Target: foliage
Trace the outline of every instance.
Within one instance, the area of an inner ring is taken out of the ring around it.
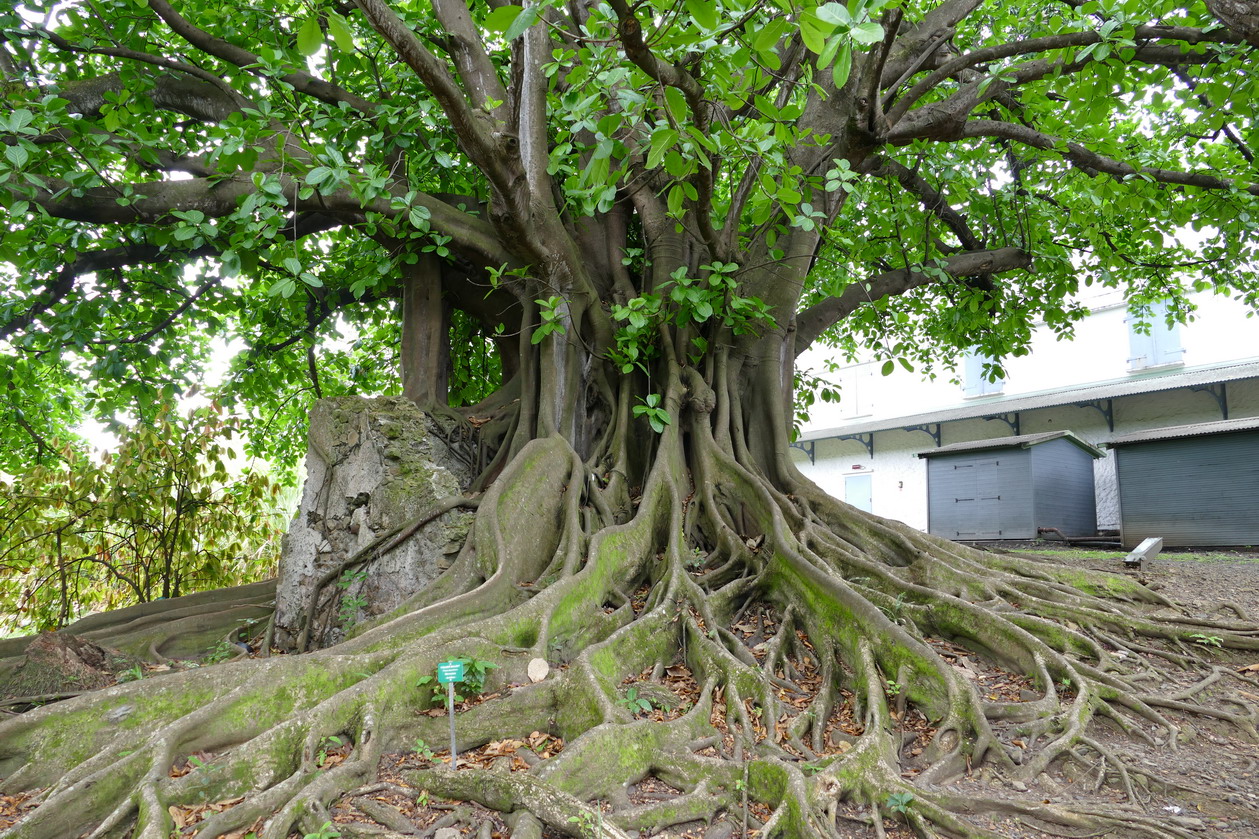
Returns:
[[[338,579],[337,586],[342,591],[338,612],[338,621],[343,628],[348,628],[356,622],[361,612],[368,604],[367,598],[360,592],[352,594],[348,591],[356,585],[361,583],[367,576],[366,570],[355,571],[345,570]]]
[[[885,802],[885,806],[889,811],[900,814],[907,814],[912,808],[915,797],[912,793],[906,792],[890,794]]]
[[[68,446],[57,450],[58,460],[34,467],[0,488],[0,614],[8,616],[8,629],[44,630],[61,627],[88,610],[110,608],[255,580],[274,572],[281,523],[275,507],[279,487],[260,472],[233,473],[235,425],[211,408],[184,415],[170,409],[162,412],[155,423],[123,429],[118,450],[96,459]]]
[[[338,839],[342,834],[333,827],[332,823],[329,821],[323,823],[317,831],[304,834],[303,839]]]
[[[489,661],[471,657],[453,659],[464,664],[463,688],[457,688],[453,698],[456,703],[465,701],[464,692],[469,697],[474,697],[483,693],[490,669],[497,669],[499,665]],[[430,691],[430,700],[432,705],[442,705],[447,701],[448,689],[446,683],[439,683],[434,675],[426,674],[416,679],[415,687]]]
[[[619,700],[619,704],[628,710],[632,713],[646,712],[650,712],[654,707],[650,699],[644,696],[640,696],[636,688],[631,687],[626,690],[624,697]]]
[[[589,351],[623,374],[647,373],[663,359],[662,329],[678,333],[676,353],[698,367],[733,338],[794,332],[797,353],[818,340],[929,372],[968,345],[995,359],[1025,352],[1036,322],[1068,336],[1082,312],[1071,295],[1086,283],[1123,287],[1137,306],[1168,297],[1175,317],[1191,317],[1184,290],[1209,287],[1256,302],[1253,264],[1257,238],[1250,128],[1256,85],[1249,52],[1198,4],[1090,3],[1065,8],[1035,0],[960,16],[942,52],[923,3],[688,4],[679,17],[658,1],[649,45],[634,40],[636,6],[598,5],[573,18],[558,5],[473,7],[460,41],[477,44],[465,61],[501,69],[452,96],[473,65],[415,57],[445,50],[443,23],[371,0],[356,11],[315,3],[242,10],[230,20],[214,4],[61,4],[32,0],[3,13],[9,52],[0,183],[7,212],[0,247],[0,338],[12,354],[0,368],[0,435],[9,469],[47,459],[51,440],[83,417],[125,410],[151,423],[163,404],[198,381],[214,349],[230,339],[243,344],[221,398],[248,415],[251,448],[291,468],[303,446],[302,423],[313,397],[399,391],[398,304],[407,278],[440,283],[449,315],[449,402],[474,405],[504,381],[503,339],[593,341]],[[526,39],[539,39],[536,64],[512,75]],[[668,415],[643,401],[635,406],[658,434]],[[566,246],[542,241],[559,229],[576,231]],[[821,377],[796,386],[839,396]],[[540,149],[520,126],[545,124]],[[604,239],[598,224],[631,215]],[[539,96],[519,107],[525,77]],[[678,235],[695,256],[679,259]]]

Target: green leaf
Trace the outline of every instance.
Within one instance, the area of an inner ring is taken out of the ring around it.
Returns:
[[[496,8],[487,15],[484,21],[485,28],[492,32],[503,33],[507,32],[515,22],[517,18],[524,10],[523,6],[513,5],[506,5]]]
[[[685,0],[685,6],[695,23],[699,25],[704,31],[710,31],[717,28],[718,20],[718,13],[715,3],[710,0]]]
[[[505,40],[512,41],[519,37],[538,20],[540,6],[535,4],[528,7],[512,21],[511,25],[507,29],[504,34]]]
[[[646,165],[650,169],[654,169],[659,166],[666,152],[675,145],[679,137],[679,132],[671,128],[660,128],[652,135],[650,148]]]
[[[346,53],[351,53],[355,51],[354,37],[346,19],[339,14],[330,12],[327,16],[328,30],[340,50]]]
[[[306,56],[311,56],[319,52],[324,43],[324,37],[317,19],[313,17],[307,20],[298,31],[296,40],[298,52]]]
[[[895,371],[895,362],[892,360],[888,360],[882,365],[881,374],[884,376],[889,376]]]
[[[13,145],[5,147],[5,157],[12,163],[14,167],[22,167],[29,160],[29,154],[21,145]]]
[[[305,178],[306,183],[312,186],[318,186],[328,179],[332,173],[332,169],[326,166],[316,166],[308,172]]]
[[[800,15],[800,35],[807,49],[819,55],[824,51],[827,38],[833,33],[835,27],[822,23],[814,13],[809,10]]]
[[[673,87],[665,87],[664,94],[667,110],[677,125],[685,125],[689,122],[688,117],[688,107],[686,98],[682,91]]]
[[[882,26],[875,22],[865,22],[851,29],[851,36],[854,41],[863,45],[870,45],[881,42],[884,37],[884,31]]]
[[[851,26],[852,22],[852,17],[849,11],[843,4],[835,2],[829,2],[818,7],[815,13],[818,19],[824,22],[837,26]]]
[[[852,49],[850,43],[846,43],[842,45],[837,54],[835,63],[832,69],[832,77],[834,84],[837,89],[842,89],[847,82],[850,76],[852,65]]]

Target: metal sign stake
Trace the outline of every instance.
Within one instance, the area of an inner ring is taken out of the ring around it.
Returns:
[[[447,708],[450,727],[451,759],[451,770],[457,770],[457,758],[454,713],[454,682],[462,681],[465,676],[465,663],[462,659],[438,663],[437,669],[438,681],[447,685]]]
[[[456,736],[455,731],[454,708],[454,681],[447,682],[447,706],[450,730],[450,742],[451,766],[452,770],[457,770]]]

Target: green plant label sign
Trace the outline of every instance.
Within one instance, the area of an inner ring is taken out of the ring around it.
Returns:
[[[455,661],[442,662],[437,665],[437,674],[438,682],[443,684],[463,681],[465,674],[465,662],[457,660]]]

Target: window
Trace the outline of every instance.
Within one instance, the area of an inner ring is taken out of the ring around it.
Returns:
[[[846,419],[868,416],[873,413],[873,400],[875,384],[875,362],[867,362],[854,365],[841,369],[839,379],[840,409],[842,417]]]
[[[1004,391],[1005,379],[1003,375],[995,381],[991,380],[985,373],[985,365],[992,365],[996,363],[994,359],[975,350],[971,349],[966,352],[963,358],[962,371],[962,380],[965,398],[969,398],[1000,394]]]
[[[1130,346],[1129,371],[1133,372],[1151,368],[1183,364],[1184,350],[1181,346],[1178,323],[1174,323],[1169,327],[1167,322],[1168,306],[1164,301],[1151,306],[1148,315],[1142,316],[1130,311],[1126,319]]]

